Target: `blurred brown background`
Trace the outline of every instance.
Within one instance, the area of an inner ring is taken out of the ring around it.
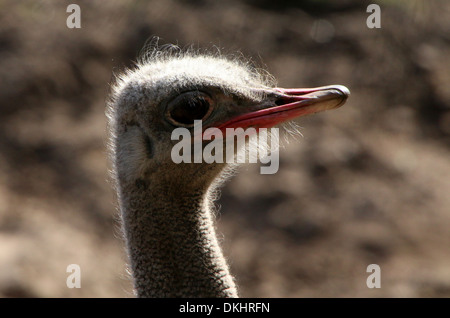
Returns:
[[[0,297],[131,297],[131,285],[126,273],[124,248],[118,233],[116,202],[109,182],[105,145],[106,135],[105,103],[114,74],[131,65],[147,39],[154,35],[161,36],[160,44],[177,43],[181,46],[218,47],[225,53],[239,51],[274,74],[282,87],[306,87],[341,84],[350,88],[352,95],[347,104],[340,109],[297,120],[304,137],[291,140],[280,153],[280,171],[274,175],[259,175],[259,165],[247,165],[223,188],[217,227],[223,238],[223,247],[243,297],[450,297],[450,1],[373,1],[381,6],[381,29],[369,29],[366,25],[368,2],[356,0],[336,1],[318,0],[174,1],[25,1],[3,0],[0,7]],[[66,28],[66,5],[77,2],[81,7],[81,29]],[[68,289],[66,267],[73,263],[81,265],[81,289]],[[381,265],[381,289],[368,289],[366,267],[373,263]]]

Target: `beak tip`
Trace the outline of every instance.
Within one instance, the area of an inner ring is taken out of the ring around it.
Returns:
[[[332,90],[338,95],[335,95],[339,101],[337,105],[335,105],[335,107],[339,107],[345,104],[345,103],[350,95],[350,91],[346,86],[340,85],[332,85],[327,88]]]
[[[340,85],[333,85],[333,88],[341,92],[341,95],[343,95],[343,97],[348,98],[346,97],[350,96],[350,91],[346,86]]]

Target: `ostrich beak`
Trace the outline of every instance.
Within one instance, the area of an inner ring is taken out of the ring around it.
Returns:
[[[269,128],[286,121],[299,117],[323,111],[337,108],[343,105],[351,93],[345,86],[339,85],[333,85],[314,88],[291,89],[279,88],[275,88],[268,94],[276,97],[276,101],[267,106],[267,100],[263,102],[263,108],[258,110],[239,115],[218,126],[221,131],[225,132],[226,128],[246,128],[250,127],[259,128]]]

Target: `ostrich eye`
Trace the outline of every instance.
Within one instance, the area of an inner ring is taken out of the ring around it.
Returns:
[[[195,91],[197,92],[191,92],[185,93],[177,97],[169,103],[167,110],[167,117],[169,121],[178,126],[193,127],[194,123],[194,120],[205,120],[209,116],[212,111],[213,107],[212,106],[213,102],[211,98],[206,94],[201,92]]]

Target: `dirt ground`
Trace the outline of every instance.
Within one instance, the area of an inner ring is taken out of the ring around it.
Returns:
[[[281,151],[279,173],[261,176],[258,165],[248,164],[223,188],[217,224],[225,254],[243,297],[450,297],[450,1],[373,1],[381,7],[381,29],[369,29],[366,25],[368,3],[357,0],[337,1],[318,0],[298,1],[211,1],[21,1],[5,0],[0,3],[0,221],[0,297],[132,297],[131,284],[125,269],[125,253],[118,229],[115,197],[108,179],[105,104],[114,75],[133,63],[147,39],[155,35],[161,37],[160,42],[207,48],[219,47],[224,53],[240,52],[275,75],[281,87],[309,87],[336,84],[347,85],[352,94],[346,105],[337,110],[299,119],[303,138],[290,138]],[[68,29],[66,8],[72,2],[81,6],[81,29]],[[68,264],[79,264],[81,268],[81,289],[69,289],[66,285]],[[381,288],[369,289],[366,284],[368,264],[378,264],[381,269]]]

